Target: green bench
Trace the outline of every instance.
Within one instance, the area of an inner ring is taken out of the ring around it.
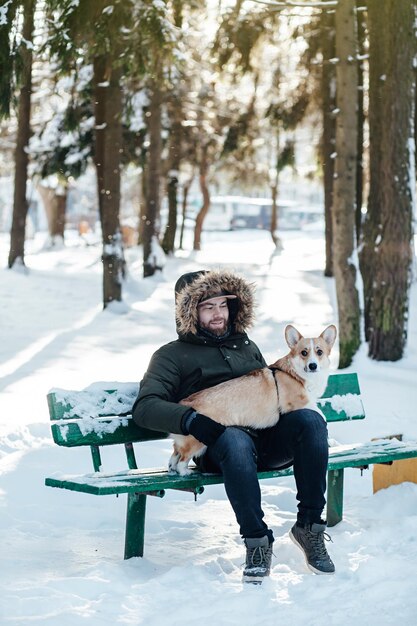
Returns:
[[[168,434],[140,428],[133,421],[129,412],[138,391],[138,385],[129,383],[112,384],[98,383],[82,391],[52,390],[48,395],[48,401],[53,439],[57,445],[68,447],[90,446],[94,472],[86,475],[69,475],[48,477],[44,482],[47,486],[98,495],[110,495],[127,494],[127,506],[124,559],[143,555],[144,545],[146,502],[147,496],[163,497],[167,488],[191,492],[196,496],[203,492],[205,486],[222,483],[222,475],[202,474],[196,468],[192,474],[184,477],[168,473],[167,468],[138,469],[133,445],[141,442],[166,438]],[[395,439],[384,439],[362,444],[331,447],[328,468],[327,513],[328,526],[333,526],[343,519],[343,485],[345,468],[368,468],[370,464],[382,463],[387,464],[399,459],[417,457],[417,442],[401,442]],[[325,393],[318,403],[328,422],[362,419],[365,417],[357,374],[331,374]],[[100,447],[121,444],[125,447],[127,468],[115,473],[106,473],[102,471]],[[292,467],[287,469],[259,472],[259,479],[276,478],[293,475]]]

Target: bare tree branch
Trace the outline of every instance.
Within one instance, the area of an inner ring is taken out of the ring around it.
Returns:
[[[305,2],[298,2],[294,0],[279,1],[269,0],[251,0],[249,1],[273,7],[278,7],[282,8],[293,7],[318,8],[328,8],[336,7],[338,3],[338,0],[319,1]]]

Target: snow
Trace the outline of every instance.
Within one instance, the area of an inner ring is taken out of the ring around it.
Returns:
[[[0,8],[0,26],[5,25],[7,25],[7,18],[8,8],[9,6],[12,2],[12,0],[7,0]]]
[[[150,252],[147,261],[148,264],[158,270],[162,270],[165,265],[166,261],[166,257],[160,244],[156,236],[153,236],[151,240]]]
[[[192,233],[187,233],[186,250],[168,258],[163,271],[145,280],[141,278],[142,260],[138,247],[126,250],[129,273],[124,286],[124,316],[102,307],[101,246],[87,245],[74,234],[62,249],[44,250],[41,235],[27,242],[27,273],[0,269],[0,323],[2,338],[0,344],[0,530],[2,537],[0,580],[0,625],[103,626],[111,624],[169,626],[186,623],[207,626],[292,624],[318,626],[388,626],[395,623],[414,625],[417,608],[415,581],[417,570],[417,484],[406,483],[372,494],[372,471],[346,470],[344,521],[328,531],[333,541],[327,545],[338,570],[333,577],[315,576],[306,569],[302,555],[287,536],[296,516],[295,485],[292,477],[262,482],[263,509],[276,538],[272,574],[261,587],[242,586],[241,577],[244,549],[222,485],[209,486],[195,503],[191,493],[169,491],[164,498],[148,498],[145,557],[123,561],[125,497],[100,497],[44,487],[44,478],[56,474],[93,473],[89,450],[58,447],[51,440],[46,395],[52,388],[72,390],[91,388],[98,394],[114,382],[131,399],[155,349],[175,337],[174,284],[181,272],[222,266],[239,272],[257,284],[258,317],[251,335],[271,363],[286,352],[283,331],[288,322],[310,337],[336,321],[334,280],[323,277],[324,247],[322,233],[282,232],[284,250],[277,255],[267,232],[243,231],[203,233],[202,252],[189,252]],[[409,337],[406,356],[396,364],[369,361],[364,344],[348,371],[358,371],[367,419],[329,424],[329,435],[343,445],[402,433],[404,441],[417,438],[415,373],[417,368],[417,293],[415,283],[411,291]],[[169,439],[143,443],[136,451],[140,468],[165,466],[172,450]],[[121,451],[104,448],[101,455],[106,474],[126,468]],[[9,237],[0,234],[0,268],[6,267]],[[333,368],[337,367],[337,347],[333,355]],[[341,400],[345,411],[350,399]]]
[[[329,398],[318,401],[319,407],[329,403],[334,411],[338,413],[344,412],[349,418],[353,418],[359,415],[363,415],[363,406],[360,397],[351,393],[347,393],[349,394],[336,395],[329,399]]]
[[[103,254],[106,256],[114,256],[122,261],[124,259],[124,255],[122,243],[122,238],[121,234],[118,229],[111,237],[111,243],[106,243],[103,247]]]
[[[112,382],[100,382],[94,383],[84,390],[80,391],[76,391],[59,389],[50,389],[55,395],[57,402],[74,407],[76,404],[76,415],[81,418],[86,417],[91,417],[93,418],[105,415],[119,415],[126,412],[132,408],[132,405],[138,394],[139,388],[139,384],[131,383],[121,383],[114,381]],[[64,412],[63,419],[70,418],[75,414],[72,408]],[[117,393],[109,393],[107,392],[117,389]]]

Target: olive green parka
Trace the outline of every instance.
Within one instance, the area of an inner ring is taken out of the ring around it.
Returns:
[[[258,347],[247,335],[246,330],[253,324],[254,310],[254,287],[238,276],[229,272],[215,271],[186,273],[176,283],[176,316],[178,339],[163,346],[154,353],[140,386],[140,390],[132,411],[134,421],[141,427],[159,431],[181,434],[181,421],[184,414],[189,411],[189,407],[178,404],[180,400],[195,392],[245,374],[266,365]],[[238,299],[228,299],[228,303],[230,315],[231,333],[227,338],[212,338],[199,333],[197,306],[200,301],[221,294],[235,294]]]

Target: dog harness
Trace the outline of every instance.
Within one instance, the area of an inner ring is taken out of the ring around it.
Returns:
[[[279,408],[279,393],[278,382],[276,377],[274,374],[275,371],[282,371],[280,368],[272,366],[268,366],[268,368],[271,372],[272,373],[275,384],[277,394],[278,406]]]

